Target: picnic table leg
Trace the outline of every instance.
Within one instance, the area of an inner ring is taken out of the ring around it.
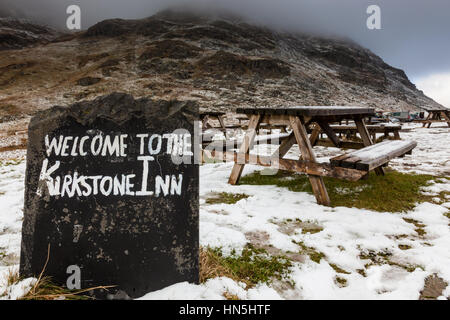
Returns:
[[[427,119],[428,121],[432,113],[430,112],[425,120],[426,121]],[[427,123],[428,122],[424,122],[422,127],[426,127]]]
[[[309,139],[305,127],[301,121],[298,116],[290,116],[290,121],[297,143],[299,146],[303,159],[312,162],[317,162]],[[329,206],[331,203],[327,190],[322,177],[313,175],[308,175],[314,194],[318,203],[324,205]]]
[[[431,118],[430,117],[430,121],[427,125],[427,128],[430,128],[432,124],[432,121],[438,119],[438,115],[434,112],[433,111]]]
[[[282,159],[296,142],[296,139],[294,133],[292,132],[287,138],[282,141],[279,147],[272,155],[272,157],[277,157],[281,159]]]
[[[220,115],[218,115],[217,118],[221,127],[225,130],[226,130],[226,127],[222,116]]]
[[[205,116],[202,121],[202,130],[204,130],[208,129],[208,122],[209,118],[208,115],[205,115]]]
[[[314,128],[310,136],[310,142],[312,146],[316,145],[318,138],[321,132],[321,126],[320,128],[319,124],[315,123],[314,126]]]
[[[336,147],[340,147],[340,140],[334,131],[327,122],[321,121],[317,123],[319,124],[318,125],[321,129],[321,131],[325,133],[328,138],[333,144]]]
[[[444,121],[445,119],[447,123],[450,128],[450,111],[442,111],[441,114],[444,119]]]
[[[357,127],[357,129],[363,141],[363,142],[366,147],[374,144],[370,137],[369,133],[366,126],[364,122],[361,118],[358,118],[354,120]],[[383,167],[379,167],[375,169],[376,174],[379,175],[384,175],[385,173]]]
[[[255,139],[256,135],[256,131],[259,126],[261,118],[261,115],[252,115],[249,124],[247,132],[244,137],[244,140],[242,144],[238,153],[237,160],[239,162],[240,159],[247,154],[248,154]],[[239,180],[245,165],[245,159],[242,164],[236,163],[234,165],[228,182],[232,185],[236,185]]]

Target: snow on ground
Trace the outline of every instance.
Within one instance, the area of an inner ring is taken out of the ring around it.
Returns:
[[[293,286],[279,281],[246,289],[245,285],[224,277],[212,279],[201,285],[181,283],[145,295],[142,299],[223,299],[225,291],[242,299],[418,299],[426,277],[435,274],[450,284],[450,236],[449,219],[444,215],[450,209],[450,199],[421,204],[407,213],[374,212],[367,210],[343,207],[331,208],[318,205],[313,195],[292,191],[274,186],[251,186],[247,185],[231,186],[227,182],[232,167],[232,163],[203,165],[200,169],[200,241],[202,246],[222,247],[225,253],[234,250],[240,251],[246,244],[261,238],[265,241],[264,245],[270,246],[282,254],[286,252],[300,252],[299,242],[326,256],[318,264],[306,256],[293,264],[291,278],[294,282]],[[15,298],[33,283],[29,279],[13,287],[7,288],[2,280],[10,268],[17,268],[20,246],[25,163],[0,166],[0,299],[3,292],[7,291],[3,298]],[[392,161],[391,167],[401,171],[426,173],[446,177],[422,191],[429,195],[437,195],[443,191],[450,191],[450,129],[443,128],[422,129],[415,125],[406,125],[410,131],[400,133],[402,138],[416,140],[419,144],[412,155]],[[234,204],[207,204],[206,199],[217,192],[244,193],[250,196]],[[287,229],[280,226],[289,219],[313,223],[323,228],[320,233],[303,233],[300,225]],[[325,161],[340,151],[334,148],[317,147],[318,160]],[[389,257],[384,263],[370,264],[367,256],[376,254]],[[404,220],[404,218],[414,220],[424,225],[425,234],[422,238],[417,234],[415,225]],[[262,168],[249,165],[244,168],[244,175]],[[254,152],[269,153],[266,146],[259,146]],[[295,147],[287,155],[292,158],[299,157]],[[346,273],[338,273],[331,265],[344,269]],[[441,298],[450,296],[449,285]],[[345,285],[338,283],[337,277],[347,280]],[[254,235],[265,235],[258,238]],[[410,249],[402,250],[405,246]]]
[[[444,123],[438,123],[432,124],[431,128],[423,128],[421,124],[411,123],[403,125],[403,130],[400,134],[401,138],[405,140],[413,140],[418,143],[417,147],[413,150],[413,155],[396,159],[390,163],[391,167],[399,171],[415,172],[419,173],[435,175],[450,176],[450,128]]]

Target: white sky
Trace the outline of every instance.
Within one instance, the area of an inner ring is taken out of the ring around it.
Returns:
[[[450,108],[450,72],[446,73],[440,73],[432,74],[428,76],[421,78],[415,79],[415,83],[418,89],[422,90],[425,94],[439,103],[446,107]]]

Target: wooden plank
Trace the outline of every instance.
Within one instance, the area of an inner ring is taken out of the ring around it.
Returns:
[[[289,118],[288,116],[284,115],[264,115],[261,121],[261,122],[269,125],[282,126],[280,125],[286,126],[290,125]]]
[[[309,175],[324,176],[350,181],[359,181],[367,172],[351,169],[347,169],[338,167],[334,168],[330,164],[313,162],[301,160],[281,159],[277,157],[262,156],[246,154],[245,157],[241,163],[246,164],[252,164],[267,167],[276,168],[280,170],[309,174]],[[234,152],[226,152],[203,150],[204,157],[221,161],[231,161],[238,162],[238,154]]]
[[[374,158],[370,158],[364,159],[364,156],[361,154],[357,155],[361,158],[361,161],[357,162],[355,168],[359,170],[365,170],[369,171],[386,164],[391,160],[397,157],[402,156],[409,152],[417,146],[417,143],[414,141],[402,141],[401,140],[402,144],[398,144],[398,148],[383,153],[383,150],[381,148],[374,150],[375,156]],[[387,145],[393,142],[401,142],[399,141],[387,141]],[[363,149],[358,151],[365,150]]]
[[[205,115],[202,119],[202,129],[203,131],[207,129],[208,129],[209,123],[208,125],[208,120],[209,116],[207,115]]]
[[[333,165],[337,164],[345,168],[353,168],[359,170],[369,171],[386,164],[391,160],[397,157],[402,156],[414,149],[418,144],[414,141],[387,141],[367,147],[363,149],[356,151],[329,160]]]
[[[348,158],[351,157],[351,154],[344,154],[330,159],[330,163],[334,168],[334,166],[339,167],[340,167],[343,161]]]
[[[437,119],[436,114],[435,112],[432,112],[432,115],[430,119],[432,120],[432,121],[428,122],[426,125],[427,128],[430,128],[432,123],[433,120],[438,120]]]
[[[217,140],[215,141],[205,141],[204,148],[211,150],[227,150],[240,148],[244,140]],[[274,144],[278,145],[284,141],[282,140],[288,139],[290,135],[289,133],[282,133],[278,134],[275,134],[256,136],[253,142],[252,148],[255,143],[261,144]]]
[[[318,123],[321,129],[325,132],[328,137],[336,147],[340,147],[340,141],[333,129],[331,128],[329,124],[323,121],[318,121]]]
[[[401,125],[366,125],[366,129],[367,128],[369,132],[383,133],[388,132],[392,132],[403,129]],[[348,131],[354,131],[356,132],[357,130],[356,126],[346,125],[332,125],[330,126],[336,133],[340,133]]]
[[[302,116],[316,117],[329,116],[345,116],[352,115],[371,116],[375,114],[375,109],[371,108],[364,107],[348,106],[295,106],[291,107],[269,108],[239,108],[236,110],[238,113],[249,114],[279,115]]]
[[[312,162],[317,162],[305,128],[301,121],[299,117],[295,116],[291,116],[290,119],[291,126],[295,135],[297,143],[301,151],[302,156],[304,160]],[[331,203],[322,177],[315,175],[308,175],[314,193],[318,203],[324,205],[329,206]]]
[[[313,129],[309,139],[312,146],[316,145],[316,143],[321,132],[321,128],[317,123],[315,124],[314,125],[314,129]]]
[[[425,127],[427,125],[428,121],[430,118],[432,114],[430,111],[427,117],[423,123],[423,126],[421,127]]]
[[[252,115],[250,118],[249,127],[245,136],[244,141],[240,148],[239,152],[241,157],[250,152],[250,150],[256,136],[256,131],[259,125],[261,119],[261,115]],[[244,165],[242,164],[235,163],[232,170],[229,180],[229,183],[233,185],[237,184],[244,168]]]
[[[273,157],[276,156],[281,159],[288,153],[292,146],[296,143],[296,139],[295,136],[293,132],[291,132],[288,138],[282,141],[279,148],[274,152]]]
[[[368,132],[368,131],[362,118],[356,118],[355,121],[356,126],[365,146],[371,146],[373,143]],[[375,169],[376,174],[379,175],[384,175],[385,173],[383,168],[380,167]]]
[[[450,128],[450,111],[442,111],[441,114],[444,119],[444,121],[445,119],[447,123]]]
[[[222,129],[226,130],[226,127],[224,122],[223,115],[218,115],[217,118]]]
[[[360,142],[344,141],[340,141],[340,148],[343,149],[360,149],[364,148],[364,144]],[[317,146],[332,147],[334,147],[334,144],[330,141],[327,139],[318,139],[316,143]]]

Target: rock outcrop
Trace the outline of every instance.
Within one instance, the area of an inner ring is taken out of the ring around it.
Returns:
[[[28,21],[9,18],[0,18],[0,50],[13,49],[18,49],[30,46],[30,45],[43,44],[52,41],[62,35],[58,32],[48,27],[37,25]]]

